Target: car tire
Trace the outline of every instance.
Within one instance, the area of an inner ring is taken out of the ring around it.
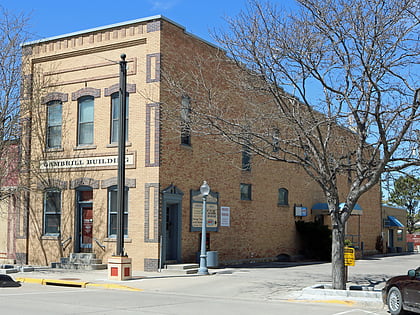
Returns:
[[[392,315],[399,315],[406,314],[406,313],[403,309],[403,300],[401,292],[397,287],[393,287],[388,291],[387,300],[387,304],[389,311]]]

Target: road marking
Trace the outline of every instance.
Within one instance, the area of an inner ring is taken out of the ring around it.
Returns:
[[[296,302],[315,303],[324,303],[339,304],[352,306],[353,305],[357,302],[353,301],[343,300],[312,300],[290,299],[286,301],[292,302]]]
[[[333,315],[340,315],[349,314],[355,312],[362,312],[366,314],[372,314],[377,315],[379,314],[374,312],[358,309],[353,309],[355,310],[351,310],[338,313],[334,313]]]

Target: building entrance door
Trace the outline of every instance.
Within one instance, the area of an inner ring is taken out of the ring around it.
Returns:
[[[176,261],[178,257],[177,258],[178,250],[178,231],[179,227],[178,216],[178,204],[171,204],[166,206],[166,212],[166,261]]]
[[[394,231],[393,229],[389,229],[388,236],[389,236],[388,239],[389,242],[388,247],[393,248],[394,246]]]
[[[75,238],[75,252],[89,253],[92,252],[93,228],[93,190],[89,187],[80,187],[77,193],[77,211],[76,215]]]
[[[171,185],[162,191],[163,198],[162,201],[162,224],[161,229],[162,233],[161,244],[161,268],[166,264],[182,263],[181,253],[182,245],[181,239],[182,229],[182,204],[183,192],[174,185]]]
[[[80,246],[81,252],[91,252],[92,250],[92,239],[93,221],[93,217],[92,204],[83,204],[85,205],[81,205],[81,229]]]

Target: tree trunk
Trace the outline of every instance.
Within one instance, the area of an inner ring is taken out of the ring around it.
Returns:
[[[332,280],[332,288],[339,290],[346,290],[345,276],[344,255],[344,240],[345,226],[341,219],[339,213],[333,212],[331,216],[332,224]]]

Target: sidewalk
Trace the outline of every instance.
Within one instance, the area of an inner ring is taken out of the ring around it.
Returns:
[[[217,288],[211,292],[211,286],[217,287],[221,281],[227,281],[238,282],[238,287],[246,299],[251,295],[243,289],[244,284],[252,286],[251,278],[256,286],[273,281],[273,275],[281,275],[283,290],[276,290],[275,294],[258,290],[249,288],[248,291],[255,290],[253,297],[276,300],[302,301],[347,304],[351,305],[360,304],[374,308],[383,308],[380,290],[373,291],[333,290],[327,288],[329,283],[325,281],[321,283],[326,285],[324,289],[319,289],[320,283],[311,282],[319,280],[316,275],[329,279],[325,275],[325,270],[329,269],[330,264],[326,263],[268,263],[263,265],[236,266],[209,270],[211,276],[200,276],[196,274],[189,275],[167,270],[160,272],[151,272],[133,271],[132,279],[124,281],[108,280],[108,270],[94,270],[90,271],[66,269],[54,269],[47,267],[34,267],[34,271],[12,273],[8,274],[15,280],[23,284],[28,283],[44,285],[53,285],[77,287],[89,289],[93,288],[135,291],[185,292],[190,292],[188,288],[196,286],[198,282],[204,287],[210,288],[210,294],[217,294]],[[305,275],[306,271],[315,276],[309,279]],[[298,278],[304,275],[306,282]],[[238,293],[228,292],[228,294],[236,295]],[[348,286],[357,284],[349,282]],[[237,291],[236,286],[231,291]],[[302,271],[293,272],[298,269]],[[307,284],[306,288],[301,286]]]

